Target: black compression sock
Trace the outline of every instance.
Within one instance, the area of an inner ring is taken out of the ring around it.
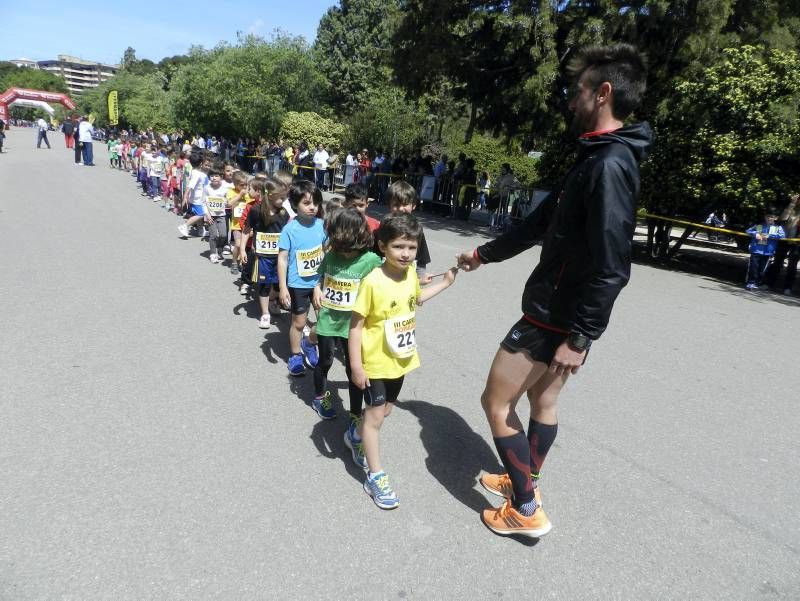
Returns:
[[[530,449],[526,438],[523,432],[519,432],[511,436],[496,438],[494,440],[499,456],[511,479],[514,494],[513,505],[517,508],[533,500],[534,490],[530,472]]]
[[[557,435],[558,425],[543,424],[531,419],[529,422],[528,439],[530,450],[530,455],[531,469],[537,478],[541,472],[543,463]]]

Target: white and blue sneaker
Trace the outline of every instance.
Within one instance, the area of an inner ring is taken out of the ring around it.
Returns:
[[[330,391],[326,391],[321,397],[315,397],[312,401],[312,407],[319,415],[323,419],[327,420],[336,418],[337,414],[332,402]]]
[[[366,471],[369,470],[364,451],[363,443],[357,432],[357,422],[352,421],[344,433],[344,444],[351,452],[353,461],[357,466]]]
[[[390,510],[399,507],[399,500],[389,483],[388,476],[382,471],[375,474],[368,474],[363,486],[364,490],[373,500],[376,505],[381,509]]]

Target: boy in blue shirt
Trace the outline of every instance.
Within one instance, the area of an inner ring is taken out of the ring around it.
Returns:
[[[319,360],[315,342],[310,341],[316,335],[312,332],[307,339],[303,337],[303,330],[306,325],[308,311],[311,304],[314,289],[319,283],[318,270],[323,258],[326,238],[322,220],[317,216],[322,203],[322,194],[315,184],[307,180],[299,180],[290,187],[289,201],[292,208],[298,215],[282,229],[278,244],[279,251],[278,260],[279,301],[292,312],[292,322],[289,332],[290,355],[287,368],[292,376],[304,375],[305,365],[314,368]]]
[[[762,284],[762,280],[768,264],[771,257],[775,254],[779,240],[785,237],[785,233],[782,227],[776,224],[777,216],[777,211],[769,207],[765,213],[763,224],[754,225],[747,230],[752,239],[749,247],[750,257],[748,268],[746,289],[751,290],[759,288]]]

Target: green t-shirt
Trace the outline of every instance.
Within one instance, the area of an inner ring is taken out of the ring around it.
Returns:
[[[332,252],[326,253],[318,271],[320,278],[320,285],[322,292],[322,307],[319,313],[317,325],[317,331],[318,335],[348,338],[352,307],[354,306],[361,280],[374,269],[381,265],[381,259],[374,252],[368,251],[358,256],[348,259]]]

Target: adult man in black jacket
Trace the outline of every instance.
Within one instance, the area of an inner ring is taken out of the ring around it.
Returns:
[[[629,279],[636,206],[640,183],[638,166],[650,149],[653,135],[647,122],[623,127],[623,122],[638,105],[645,89],[646,70],[643,58],[629,45],[585,48],[571,61],[569,69],[575,82],[569,106],[574,115],[572,128],[580,134],[578,158],[558,188],[517,229],[458,257],[459,265],[469,272],[482,264],[506,260],[542,241],[541,259],[526,283],[522,301],[523,316],[504,338],[492,364],[482,401],[498,452],[507,472],[501,475],[485,474],[480,478],[484,488],[507,499],[499,509],[486,509],[482,515],[484,523],[498,534],[517,534],[539,538],[552,528],[543,510],[536,480],[557,432],[557,397],[569,374],[576,373],[585,360],[589,347],[605,330],[616,297]],[[522,393],[526,392],[532,407],[527,439],[515,408]]]

